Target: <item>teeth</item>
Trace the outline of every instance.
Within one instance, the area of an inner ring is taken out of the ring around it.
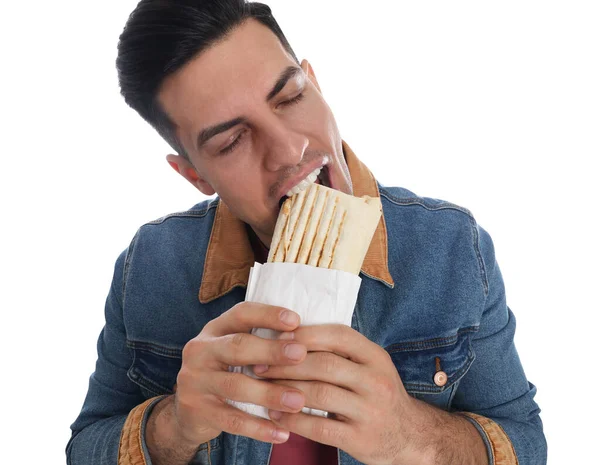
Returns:
[[[315,182],[317,178],[320,173],[322,168],[318,168],[312,172],[303,180],[286,193],[287,196],[290,197],[295,194],[297,194],[309,187],[313,183]]]

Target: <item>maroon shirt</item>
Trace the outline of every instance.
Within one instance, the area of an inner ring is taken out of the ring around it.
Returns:
[[[338,461],[337,448],[316,442],[294,433],[290,433],[290,437],[285,443],[273,445],[270,461],[268,465],[336,465]],[[247,225],[248,235],[254,254],[256,262],[263,264],[267,261],[269,250],[259,239],[251,228]]]

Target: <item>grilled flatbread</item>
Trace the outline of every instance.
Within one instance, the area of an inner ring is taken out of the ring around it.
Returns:
[[[313,182],[310,187],[286,200],[282,206],[275,229],[267,262],[277,262],[300,263],[325,268],[336,269],[358,274],[381,216],[381,203],[379,198],[365,196],[361,198],[351,196]]]

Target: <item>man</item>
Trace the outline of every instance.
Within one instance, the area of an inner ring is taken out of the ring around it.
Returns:
[[[489,236],[462,207],[380,185],[342,139],[309,62],[298,61],[266,5],[238,0],[206,1],[142,0],[130,17],[120,40],[117,64],[123,97],[178,151],[166,158],[173,168],[202,193],[219,197],[144,225],[118,259],[106,306],[106,323],[98,342],[98,361],[81,414],[72,426],[73,435],[66,449],[70,464],[296,463],[443,464],[543,464],[546,460],[546,445],[533,385],[526,380],[513,341],[516,322],[504,299],[504,289]],[[384,213],[363,264],[361,287],[351,326],[302,326],[294,310],[242,302],[250,265],[265,259],[283,196],[320,166],[324,184],[349,194],[380,196]],[[251,416],[224,403],[225,398],[268,406],[271,421]],[[264,340],[248,334],[254,326],[283,331],[279,340]],[[227,371],[230,366],[250,365],[271,383]],[[301,413],[303,406],[329,411],[328,419]]]

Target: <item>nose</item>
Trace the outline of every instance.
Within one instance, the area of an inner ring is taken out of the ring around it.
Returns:
[[[286,127],[282,123],[271,127],[271,136],[267,142],[267,146],[265,152],[264,164],[266,170],[275,172],[283,168],[298,165],[302,161],[304,154],[309,142],[306,136]]]

